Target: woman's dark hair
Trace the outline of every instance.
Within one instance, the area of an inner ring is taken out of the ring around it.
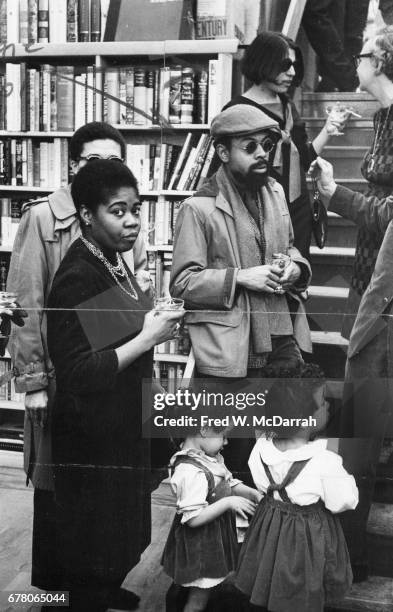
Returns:
[[[137,181],[130,169],[124,164],[118,161],[110,160],[95,160],[89,162],[78,171],[73,180],[71,187],[71,194],[76,208],[79,214],[82,205],[94,212],[95,212],[100,204],[104,204],[114,194],[122,187],[133,187],[138,195],[138,188]]]
[[[286,419],[306,419],[313,416],[318,407],[313,394],[321,387],[325,385],[325,375],[317,364],[301,364],[297,368],[289,369],[266,366],[263,373],[263,378],[275,379],[266,396],[265,415],[267,419],[276,416]],[[285,437],[291,436],[301,426],[296,424],[289,426],[279,424],[266,427],[267,433]]]
[[[377,33],[375,40],[375,49],[374,54],[376,58],[380,59],[382,63],[381,70],[386,76],[389,80],[393,82],[393,31],[392,27],[388,28],[385,28]]]
[[[122,158],[125,159],[126,155],[126,143],[120,132],[110,124],[103,122],[90,122],[77,129],[70,140],[70,159],[74,161],[78,161],[82,152],[84,145],[95,140],[101,140],[105,139],[112,140],[120,145]]]
[[[295,53],[296,65],[296,73],[293,82],[293,86],[299,86],[303,79],[304,73],[303,57],[300,48],[295,44],[293,40],[278,32],[273,32],[267,31],[259,33],[246,50],[241,65],[242,72],[246,78],[254,84],[258,85],[263,81],[274,81],[282,71],[281,66],[282,62],[288,57],[288,50],[293,49]]]

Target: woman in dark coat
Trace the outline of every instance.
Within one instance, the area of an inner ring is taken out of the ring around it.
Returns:
[[[53,453],[55,474],[57,557],[53,562],[59,573],[59,590],[70,590],[72,610],[100,612],[110,606],[126,575],[138,562],[141,554],[150,541],[149,444],[142,436],[142,379],[152,377],[152,350],[154,345],[174,337],[182,311],[151,311],[151,301],[140,289],[119,254],[131,248],[140,230],[140,205],[136,181],[130,170],[118,161],[96,160],[88,163],[76,176],[72,186],[72,196],[81,219],[82,236],[71,245],[55,277],[48,303],[48,346],[55,368],[57,389],[53,415]]]
[[[250,88],[241,95],[234,98],[224,108],[237,104],[249,104],[255,106],[279,123],[283,136],[275,153],[271,175],[283,185],[294,231],[294,244],[305,257],[309,257],[312,227],[311,205],[306,182],[306,173],[312,161],[320,154],[332,135],[340,131],[349,115],[345,112],[328,116],[325,126],[311,143],[308,139],[305,127],[293,102],[288,96],[288,91],[301,84],[303,76],[303,62],[300,50],[291,39],[280,33],[272,32],[261,32],[246,50],[242,65],[242,72],[251,84]]]

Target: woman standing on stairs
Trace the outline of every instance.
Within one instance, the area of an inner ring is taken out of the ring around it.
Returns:
[[[279,123],[282,135],[274,156],[271,175],[283,185],[294,230],[294,244],[305,257],[309,256],[312,228],[311,206],[306,181],[306,173],[311,163],[322,151],[328,142],[331,135],[341,131],[348,117],[346,113],[341,114],[342,121],[338,121],[329,116],[323,128],[313,142],[309,142],[304,123],[301,119],[295,106],[288,96],[288,90],[301,84],[303,76],[303,61],[300,49],[291,39],[280,33],[272,32],[263,32],[258,35],[247,49],[243,60],[242,71],[245,77],[251,82],[251,86],[243,95],[234,97],[224,108],[237,104],[249,104],[255,106]]]
[[[343,457],[345,467],[355,475],[359,488],[359,505],[355,512],[349,513],[343,525],[351,556],[355,580],[366,579],[368,571],[367,554],[367,521],[373,497],[377,466],[387,424],[392,411],[393,337],[393,199],[392,195],[393,179],[393,32],[385,31],[366,42],[357,58],[359,80],[362,89],[372,94],[381,103],[381,108],[374,117],[375,133],[372,145],[363,162],[363,174],[369,181],[368,193],[360,193],[335,185],[331,163],[318,159],[315,163],[315,171],[319,167],[318,186],[322,197],[331,210],[357,223],[360,227],[355,266],[355,270],[352,294],[361,303],[357,312],[357,303],[351,302],[352,313],[356,317],[350,337],[347,357],[342,433],[346,437],[340,440],[340,453]]]

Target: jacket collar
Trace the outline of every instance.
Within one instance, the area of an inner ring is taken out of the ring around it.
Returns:
[[[66,186],[49,195],[48,198],[48,202],[55,219],[54,231],[65,229],[69,227],[74,221],[76,217],[76,210],[71,195],[70,186]]]

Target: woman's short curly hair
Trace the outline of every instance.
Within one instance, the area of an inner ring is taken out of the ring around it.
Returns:
[[[375,47],[374,56],[381,61],[381,70],[383,74],[393,82],[393,27],[385,28],[377,33],[375,40]]]
[[[241,67],[243,75],[251,82],[258,85],[263,81],[274,81],[281,72],[281,64],[283,60],[287,58],[289,49],[294,49],[296,60],[296,74],[292,84],[297,87],[302,81],[304,74],[303,56],[300,49],[294,42],[294,41],[283,34],[278,32],[265,31],[258,34],[246,50],[243,58]]]

